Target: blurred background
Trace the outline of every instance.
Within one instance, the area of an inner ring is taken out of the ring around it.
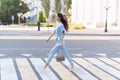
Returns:
[[[19,25],[17,24],[24,26],[37,26],[37,22],[38,22],[42,23],[39,25],[47,27],[53,27],[55,24],[55,15],[57,12],[61,12],[62,13],[66,16],[68,21],[70,25],[70,27],[77,29],[82,28],[80,29],[89,28],[98,28],[105,27],[105,26],[107,22],[107,26],[118,27],[120,26],[120,0],[0,0],[0,24],[3,25]]]

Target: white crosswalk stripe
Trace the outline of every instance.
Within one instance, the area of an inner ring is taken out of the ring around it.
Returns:
[[[26,60],[28,59],[22,58],[21,59],[20,58],[16,59],[16,60],[18,67],[18,68],[21,74],[22,78],[22,80],[38,80],[38,79],[34,72],[33,71],[33,70],[30,65],[28,61]]]
[[[60,63],[56,62],[56,60],[54,58],[53,61],[52,60],[51,65],[53,68],[58,74],[58,76],[59,74],[62,79],[63,80],[78,80],[77,77],[76,77],[67,69]]]
[[[52,71],[48,68],[47,70],[43,71],[42,68],[43,70],[43,65],[45,65],[45,63],[43,62],[44,61],[39,58],[32,58],[30,59],[35,68],[38,72],[42,78],[44,80],[59,80]],[[46,78],[46,76],[47,76],[47,77]]]
[[[18,80],[17,76],[14,65],[12,59],[8,58],[9,59],[0,59],[0,68],[1,72],[0,70],[1,76],[1,80]]]
[[[75,63],[74,64],[75,68],[74,69],[74,73],[78,75],[76,76],[80,76],[78,77],[81,78],[83,80],[99,80],[96,78],[88,72],[83,68]],[[68,67],[69,65],[68,61],[61,62],[64,64],[64,65]]]
[[[44,71],[42,69],[44,65],[47,58],[14,58],[16,59],[10,58],[1,58],[0,61],[0,80],[34,80],[120,80],[120,58],[109,58],[105,57],[99,58],[80,58],[76,57],[78,58],[72,58],[74,62],[74,67],[75,65],[73,72],[70,72],[69,69],[70,65],[68,61],[66,60],[60,63],[55,61],[57,60],[53,59],[49,67]]]
[[[78,63],[80,64],[78,65],[81,65],[93,74],[97,76],[99,78],[101,79],[99,80],[116,80],[116,79],[103,71],[97,67],[85,60],[81,58],[75,58],[74,60]],[[93,62],[94,62],[94,61],[93,60]]]
[[[87,61],[88,60],[100,68],[109,73],[115,76],[120,79],[120,71],[117,70],[106,64],[94,58],[90,58],[88,59],[87,57]]]

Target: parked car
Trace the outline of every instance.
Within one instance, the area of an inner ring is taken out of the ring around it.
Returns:
[[[8,22],[4,21],[0,21],[0,25],[8,25]]]

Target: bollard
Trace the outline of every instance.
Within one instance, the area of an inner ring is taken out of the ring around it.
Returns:
[[[40,22],[36,23],[38,24],[38,31],[40,31]]]

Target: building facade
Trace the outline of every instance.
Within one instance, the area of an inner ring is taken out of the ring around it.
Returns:
[[[107,22],[109,26],[113,26],[120,25],[120,0],[72,0],[72,23],[77,23],[85,25],[92,25],[89,27],[104,27],[106,22],[106,18],[107,20]]]
[[[23,1],[27,4],[30,10],[25,14],[25,16],[27,20],[27,21],[36,22],[37,20],[37,16],[40,11],[44,11],[44,9],[43,9],[41,0],[21,0]],[[50,22],[53,20],[51,19],[52,17],[55,13],[55,6],[54,2],[55,4],[54,0],[50,0],[50,6],[49,19]],[[64,1],[62,0],[60,0],[62,5],[61,11],[60,12],[64,14],[64,6],[65,8]]]
[[[41,0],[23,0],[28,6],[29,7],[29,11],[25,14],[25,16],[27,20],[27,21],[32,22],[36,22],[37,20],[37,16],[40,11],[43,11],[43,6],[42,8]]]

